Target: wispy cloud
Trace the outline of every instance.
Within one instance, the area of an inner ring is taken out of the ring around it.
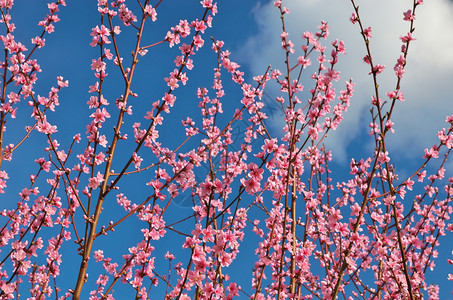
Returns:
[[[435,132],[445,126],[445,116],[453,113],[453,49],[453,3],[447,0],[430,0],[417,8],[414,36],[417,40],[410,45],[406,74],[402,82],[402,89],[407,101],[399,104],[393,117],[396,133],[389,140],[390,146],[397,154],[410,156],[419,155],[424,149],[436,142]],[[350,107],[340,128],[328,138],[327,142],[337,158],[346,159],[346,149],[358,135],[368,131],[370,102],[373,86],[368,67],[362,60],[365,54],[365,48],[359,32],[359,27],[348,22],[353,10],[348,1],[328,0],[307,0],[303,1],[285,1],[291,12],[285,19],[289,36],[296,45],[303,43],[301,36],[304,31],[315,31],[321,20],[328,21],[331,30],[328,42],[336,39],[345,40],[347,55],[340,57],[338,68],[341,72],[343,81],[353,78],[356,90]],[[410,1],[382,0],[359,1],[361,18],[365,27],[371,26],[373,30],[373,38],[371,44],[374,62],[386,65],[386,69],[379,77],[381,98],[386,99],[385,92],[395,89],[396,81],[392,68],[400,54],[401,42],[399,37],[406,34],[410,23],[403,21],[403,12],[411,9]],[[240,52],[244,63],[248,64],[254,75],[263,73],[269,63],[277,67],[282,66],[283,56],[280,46],[281,25],[278,10],[270,3],[255,7],[256,21],[259,29],[255,36],[251,37]],[[312,83],[306,79],[307,88]]]

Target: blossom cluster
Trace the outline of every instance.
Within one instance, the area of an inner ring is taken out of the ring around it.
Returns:
[[[373,30],[364,25],[357,5],[353,0],[351,22],[357,26],[365,44],[364,62],[368,65],[374,91],[371,96],[370,151],[354,159],[341,171],[332,166],[335,152],[323,145],[330,133],[340,127],[353,98],[355,84],[352,79],[341,81],[338,63],[347,52],[345,42],[330,38],[329,23],[322,21],[316,32],[303,31],[301,38],[293,39],[284,20],[291,10],[281,0],[273,2],[281,18],[280,44],[284,62],[250,78],[223,41],[212,38],[211,49],[205,49],[219,11],[215,0],[203,0],[198,3],[199,18],[179,20],[151,44],[161,20],[164,2],[143,0],[133,4],[123,0],[97,0],[97,9],[101,22],[91,29],[89,45],[95,50],[90,65],[94,76],[86,100],[88,123],[73,138],[58,134],[63,128],[51,123],[52,114],[65,99],[60,90],[69,89],[69,82],[60,76],[46,96],[38,95],[36,87],[41,68],[33,53],[45,50],[51,33],[58,29],[58,11],[66,3],[61,0],[48,5],[48,14],[39,24],[43,33],[31,39],[32,49],[25,47],[30,43],[15,39],[12,9],[14,1],[0,1],[5,35],[0,35],[6,55],[1,65],[0,147],[0,193],[18,201],[14,207],[0,211],[0,299],[26,298],[31,299],[119,299],[125,296],[137,299],[230,299],[247,297],[253,299],[422,299],[439,299],[439,285],[427,279],[426,272],[435,269],[439,245],[453,228],[453,178],[448,176],[448,157],[453,147],[453,115],[446,117],[446,126],[437,133],[437,142],[420,154],[417,167],[410,172],[397,168],[393,154],[386,144],[388,132],[395,133],[392,115],[405,101],[402,89],[410,43],[415,41],[416,10],[424,1],[414,0],[412,8],[402,13],[409,27],[408,33],[401,37],[402,47],[394,67],[395,89],[386,93],[388,101],[381,100],[379,83],[386,67],[376,63],[372,52]],[[11,196],[8,184],[16,179],[11,167],[16,158],[15,150],[26,147],[35,135],[44,143],[29,169],[29,182],[21,182],[19,192]],[[157,72],[150,62],[158,46],[175,56],[168,61],[169,69],[150,96],[134,83]],[[208,51],[213,58],[212,81],[195,88],[192,96],[187,92],[198,66],[209,61],[201,52]],[[24,121],[25,131],[12,142],[5,124],[26,109],[31,117]],[[280,131],[273,130],[270,108],[281,111]],[[252,262],[250,271],[241,266],[244,258]],[[78,268],[62,268],[68,260]],[[189,202],[188,208],[178,207],[181,200]],[[139,72],[141,65],[147,66],[144,75]],[[272,104],[263,100],[271,94]]]

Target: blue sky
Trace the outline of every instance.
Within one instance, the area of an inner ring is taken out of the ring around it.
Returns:
[[[407,98],[393,118],[397,135],[390,138],[390,146],[403,173],[412,168],[422,156],[423,150],[436,141],[435,133],[444,126],[445,115],[453,114],[453,100],[451,94],[451,84],[453,77],[453,3],[446,0],[429,0],[418,10],[415,36],[417,40],[411,45],[406,76],[403,82],[403,91]],[[263,73],[269,63],[278,67],[283,59],[279,39],[281,28],[278,14],[270,1],[227,0],[219,3],[219,14],[214,20],[214,30],[210,29],[205,37],[206,45],[195,57],[196,68],[189,73],[189,84],[175,93],[182,104],[172,114],[161,136],[167,133],[170,137],[165,142],[173,148],[184,135],[179,122],[188,114],[197,111],[198,100],[195,94],[197,86],[212,86],[212,69],[215,65],[215,56],[211,55],[209,36],[225,41],[227,47],[232,53],[232,59],[240,63],[248,78]],[[68,1],[59,13],[61,20],[56,26],[56,32],[46,38],[46,47],[35,55],[44,71],[39,76],[36,92],[45,95],[56,82],[55,78],[60,75],[69,80],[70,86],[61,92],[59,112],[50,115],[51,121],[59,125],[59,132],[56,136],[62,145],[69,145],[73,135],[80,132],[83,137],[90,113],[86,104],[89,97],[88,89],[96,80],[90,68],[91,59],[97,58],[98,49],[89,46],[91,28],[99,24],[100,17],[96,10],[96,1]],[[347,166],[352,155],[363,155],[370,152],[371,140],[367,138],[372,83],[366,66],[361,60],[364,54],[364,47],[357,28],[348,21],[353,9],[348,1],[328,0],[286,1],[291,11],[286,20],[290,36],[297,45],[304,31],[315,31],[321,20],[328,21],[331,26],[330,42],[337,38],[345,41],[347,55],[340,58],[339,69],[342,73],[342,82],[352,77],[356,83],[355,95],[340,129],[329,136],[327,142],[337,160],[335,167],[339,172]],[[399,54],[400,43],[398,37],[407,31],[402,20],[402,12],[409,9],[407,2],[390,0],[366,0],[360,6],[364,23],[373,28],[372,48],[378,63],[387,65],[387,69],[381,76],[383,91],[392,90],[395,83],[392,67]],[[166,87],[163,77],[173,70],[173,59],[178,50],[160,44],[142,58],[133,90],[139,94],[135,110],[138,114],[161,96]],[[160,40],[171,26],[176,25],[180,19],[201,18],[202,10],[197,1],[178,0],[164,1],[158,9],[158,22],[150,25],[144,40],[152,43]],[[17,27],[14,35],[20,40],[28,41],[41,32],[36,25],[47,13],[46,5],[38,1],[16,1],[11,14]],[[7,196],[15,195],[25,186],[22,182],[28,178],[29,172],[21,172],[29,167],[34,158],[45,155],[39,147],[43,145],[38,137],[31,137],[26,147],[17,152],[13,164],[4,163],[5,168],[10,168],[15,180],[9,182]],[[106,245],[101,241],[94,249],[103,248],[112,256],[119,256],[128,250],[123,235],[135,240],[142,234],[132,230],[136,224],[132,221],[119,228]],[[447,273],[452,271],[446,263],[446,257],[451,258],[451,247],[444,247],[436,263],[442,272],[441,278],[433,277],[434,281],[441,283],[442,299],[451,297],[452,284],[445,280]],[[251,269],[252,247],[244,246],[237,263],[229,273],[233,277]],[[225,81],[226,89],[231,92],[224,98],[226,115],[240,100],[242,91]],[[9,140],[13,142],[24,126],[18,124],[29,116],[25,108],[17,119],[8,123]],[[145,182],[149,180],[144,176],[134,183],[141,187],[128,190],[128,197],[141,199],[146,191]],[[123,89],[113,80],[106,83],[106,97],[111,104]],[[186,214],[191,209],[183,196],[171,209],[176,221],[178,213]],[[177,254],[184,255],[178,244],[170,242],[154,252],[160,258],[169,247]],[[126,29],[121,36],[124,53],[130,53],[129,45],[134,39]],[[63,251],[63,272],[79,261],[77,256],[74,261],[64,262],[74,247]],[[107,222],[119,211],[107,208],[102,220]],[[71,274],[65,274],[63,278],[65,287],[72,288]],[[270,123],[278,136],[280,122],[275,119]],[[269,88],[265,97],[272,99],[279,93]],[[249,278],[245,276],[240,284],[249,291]],[[12,207],[17,200],[5,200],[4,207]],[[108,68],[109,78],[115,78],[115,71]],[[117,287],[123,298],[130,294]],[[237,133],[244,131],[239,123]],[[252,241],[255,235],[248,235],[248,241]],[[280,113],[271,110],[277,119]],[[90,284],[86,285],[84,293],[89,291]],[[338,180],[348,176],[346,171]],[[200,178],[204,175],[200,169]]]

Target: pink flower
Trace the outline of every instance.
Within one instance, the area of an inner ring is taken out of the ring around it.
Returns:
[[[387,130],[388,130],[393,133],[395,132],[393,128],[394,122],[390,121],[392,120],[387,120],[386,125],[385,125]]]
[[[194,27],[196,31],[201,31],[199,32],[205,33],[205,31],[207,28],[207,27],[204,21],[202,20],[203,21],[198,21],[198,19],[194,21],[193,21],[190,26]]]
[[[47,134],[52,134],[57,132],[57,126],[54,126],[47,122],[46,117],[44,117],[43,120],[38,122],[37,130],[42,133]]]
[[[382,164],[390,161],[390,159],[388,155],[388,151],[386,151],[384,152],[386,153],[382,152],[379,153],[377,161]]]
[[[90,89],[89,88],[89,93],[98,92],[99,86],[99,82],[96,82],[95,84],[89,87]]]
[[[213,1],[211,0],[203,0],[200,2],[204,8],[212,8],[213,4]]]
[[[250,194],[254,194],[260,191],[261,190],[260,186],[260,182],[254,178],[250,178],[246,180],[245,179],[241,179],[241,182],[245,188],[246,192],[247,192]]]
[[[311,61],[310,59],[303,56],[299,56],[298,59],[298,64],[300,64],[304,69],[309,66],[311,65]]]
[[[373,67],[373,71],[372,71],[368,74],[371,75],[373,73],[379,74],[383,72],[385,68],[385,67],[386,66],[377,64]]]
[[[427,147],[425,150],[425,154],[423,158],[427,159],[428,158],[437,158],[439,157],[439,153],[437,145],[433,145],[428,151]]]
[[[372,31],[371,27],[367,27],[369,28],[365,28],[363,31],[363,33],[367,39],[371,39],[372,37]]]
[[[58,86],[59,88],[68,87],[69,83],[69,81],[68,80],[64,80],[64,78],[62,76],[58,76],[57,79]]]
[[[170,260],[170,261],[174,259],[175,257],[173,254],[168,251],[167,251],[164,257],[166,257],[164,258],[169,260]]]
[[[409,11],[403,12],[404,17],[403,20],[406,21],[410,21],[415,20],[415,16],[416,15],[412,14],[412,10],[407,10]]]
[[[261,149],[270,153],[274,151],[279,147],[276,145],[277,139],[267,139],[263,142],[266,144],[262,146]]]
[[[193,42],[196,48],[196,50],[200,50],[198,49],[200,48],[204,45],[204,41],[201,37],[200,35],[196,35],[193,39]]]
[[[107,112],[105,108],[102,108],[102,110],[98,108],[95,113],[91,114],[90,117],[93,118],[95,123],[97,123],[101,122],[101,123],[105,122],[106,117],[107,118],[110,118],[110,114]]]
[[[152,5],[146,5],[144,10],[145,12],[146,13],[151,17],[152,21],[156,21],[157,19],[157,14],[155,8],[152,7]]]
[[[417,40],[414,38],[413,38],[411,33],[409,31],[406,36],[401,36],[400,38],[403,43],[407,43],[413,40]]]
[[[37,45],[39,49],[40,48],[41,48],[45,46],[45,39],[43,39],[38,36],[34,37],[36,38],[32,38],[32,43]]]
[[[94,251],[94,257],[96,261],[97,262],[98,262],[104,259],[103,250],[98,250]]]
[[[97,60],[93,59],[92,60],[91,68],[92,70],[96,70],[96,72],[104,71],[106,66],[106,63],[101,60],[103,59],[99,58]]]
[[[94,189],[95,189],[104,181],[103,176],[99,171],[96,176],[96,177],[89,178],[89,182],[88,187]]]
[[[353,12],[351,18],[350,16],[350,21],[354,24],[356,23],[358,19],[356,14],[357,13]]]

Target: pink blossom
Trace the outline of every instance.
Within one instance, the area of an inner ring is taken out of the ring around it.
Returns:
[[[385,66],[384,65],[380,65],[378,64],[374,66],[372,71],[368,74],[376,73],[374,74],[379,74],[383,72],[385,68]]]
[[[371,27],[367,27],[369,28],[365,28],[363,31],[363,33],[367,39],[371,39],[372,37],[372,32]]]
[[[260,191],[261,190],[260,186],[260,182],[258,181],[254,178],[250,178],[246,180],[242,178],[241,182],[245,188],[246,192],[250,194],[254,194]]]
[[[96,176],[96,177],[89,178],[89,182],[88,187],[94,189],[96,189],[104,180],[103,176],[99,171]]]
[[[93,59],[92,61],[91,68],[92,70],[96,70],[98,72],[104,71],[106,66],[106,63],[101,60],[103,59],[99,58],[97,60]]]
[[[382,164],[385,163],[389,162],[390,160],[389,156],[388,155],[388,151],[386,151],[384,152],[386,153],[382,152],[379,153],[377,161]]]
[[[46,117],[44,117],[43,120],[38,122],[37,130],[42,133],[47,134],[52,134],[57,132],[57,126],[51,124],[47,122]]]
[[[153,22],[157,20],[157,14],[155,8],[152,7],[152,5],[146,5],[144,10],[146,14],[147,13],[150,16]]]
[[[403,20],[406,21],[411,21],[415,20],[415,15],[412,14],[412,10],[408,10],[405,12],[403,12],[404,17]]]
[[[110,114],[107,112],[105,108],[99,109],[98,107],[96,111],[96,112],[90,115],[91,118],[93,118],[95,123],[97,123],[101,122],[101,123],[105,122],[106,117],[107,118],[110,118]]]

